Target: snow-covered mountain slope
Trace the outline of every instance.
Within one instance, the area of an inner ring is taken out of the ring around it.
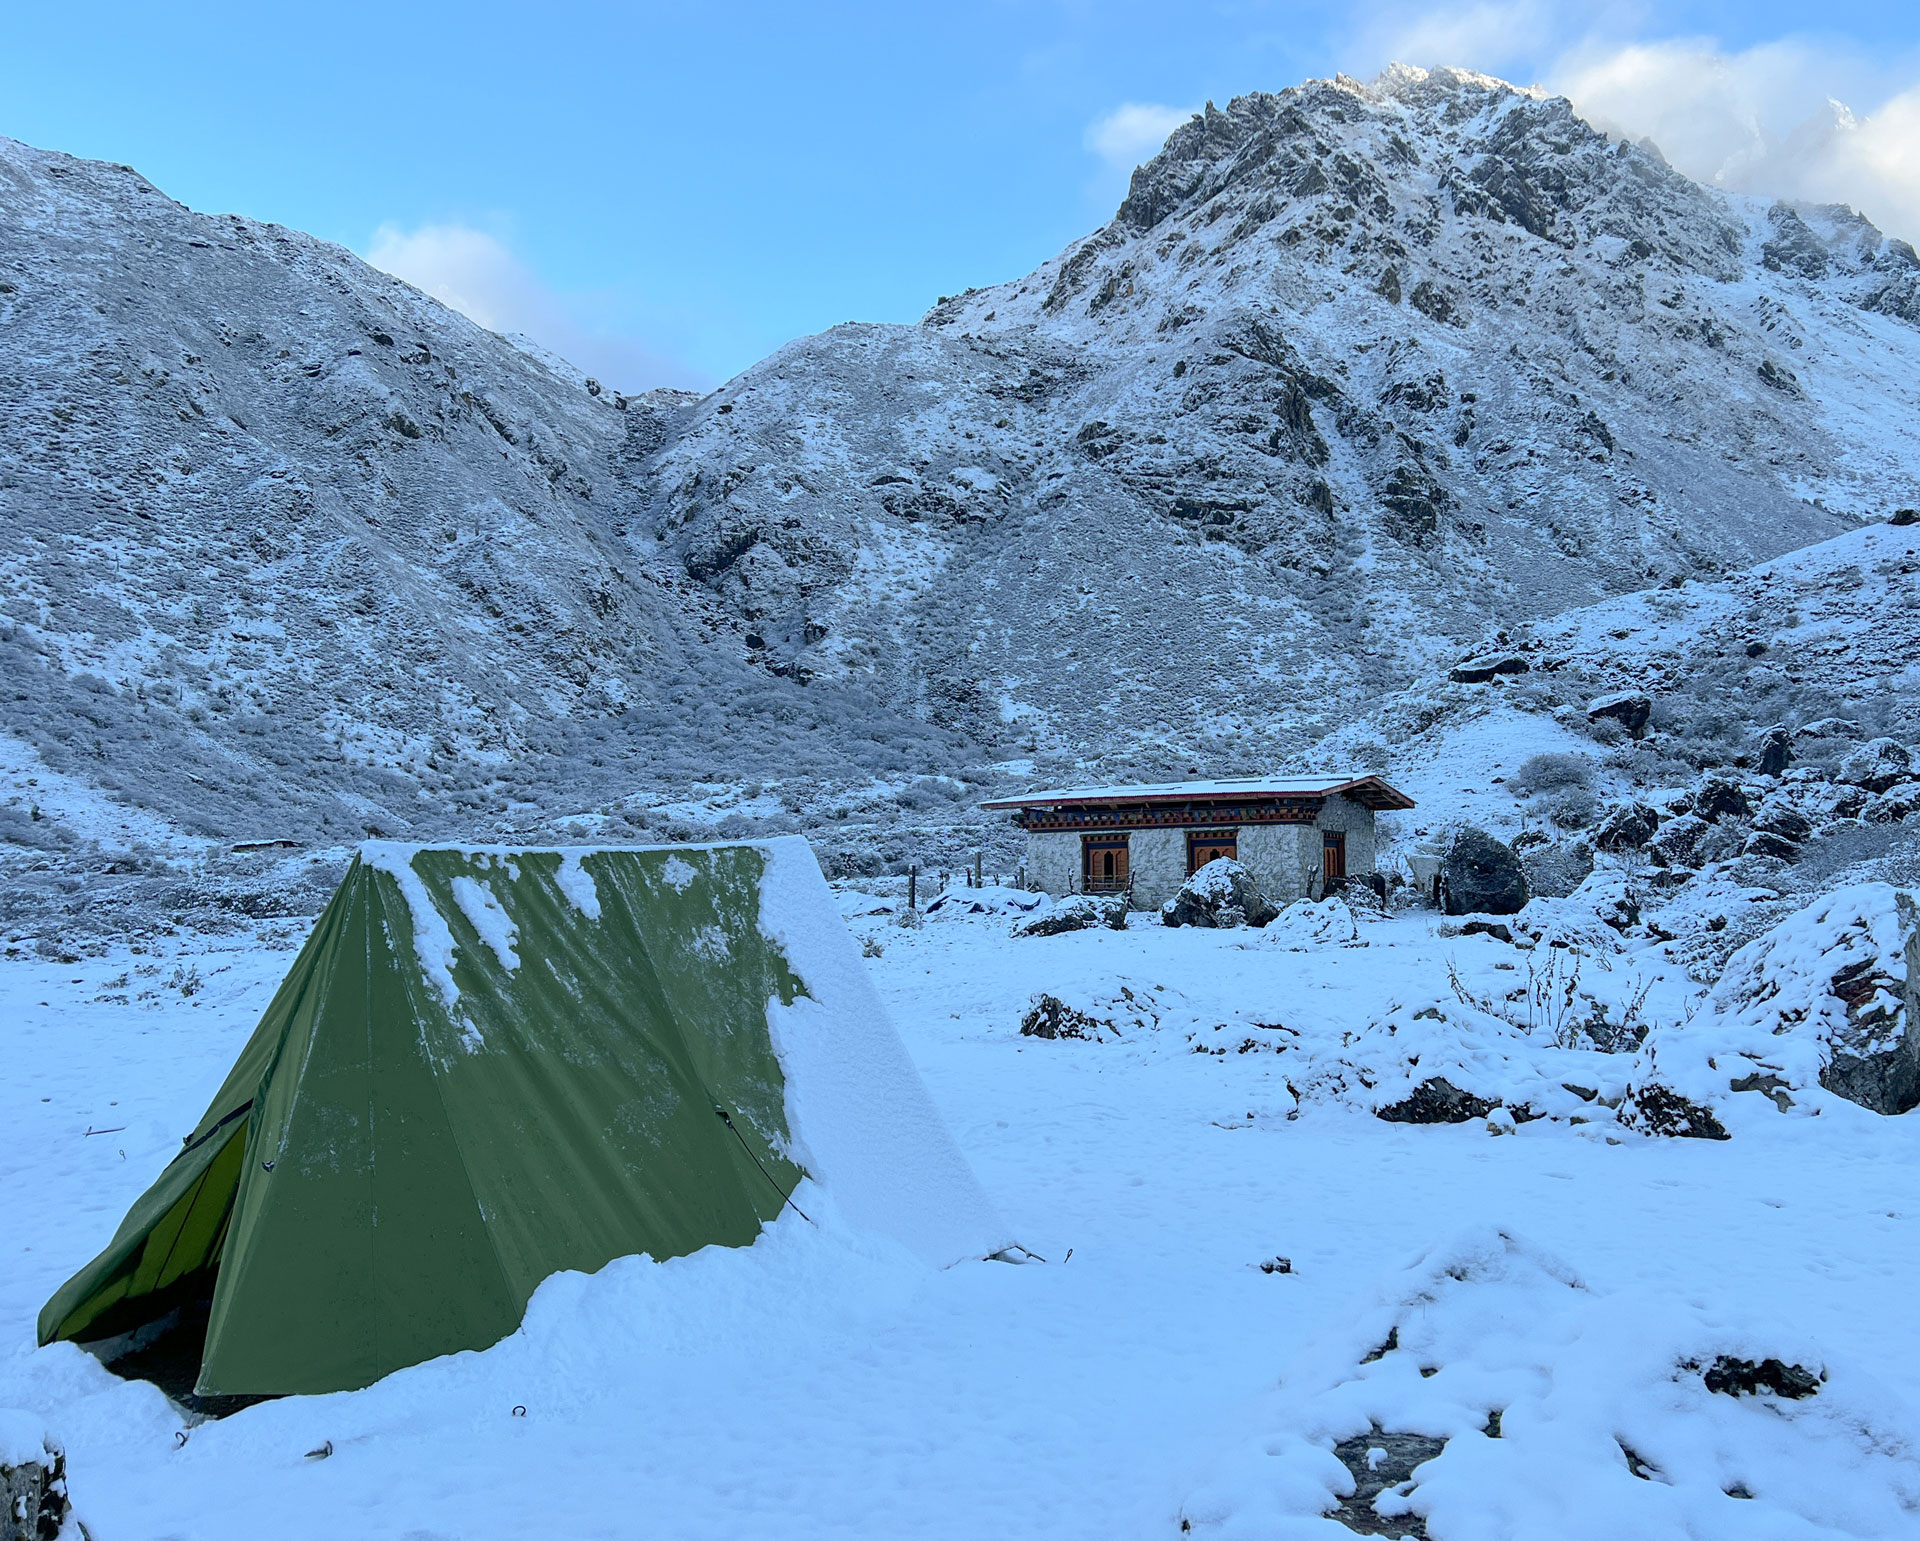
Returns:
[[[1420,766],[1444,766],[1422,803],[1421,822],[1470,815],[1472,800],[1489,792],[1485,779],[1450,800],[1447,787],[1479,770],[1513,770],[1514,755],[1606,746],[1623,765],[1640,767],[1640,785],[1678,784],[1707,769],[1747,770],[1757,764],[1762,734],[1777,724],[1792,734],[1794,762],[1832,765],[1845,753],[1883,734],[1909,745],[1920,738],[1920,529],[1882,522],[1713,580],[1627,595],[1493,633],[1477,662],[1505,661],[1509,670],[1474,683],[1430,676],[1329,740],[1329,751],[1357,760],[1389,759],[1409,786],[1421,785]],[[1648,726],[1637,740],[1587,712],[1594,700],[1623,692],[1643,693],[1649,701]]]
[[[961,764],[950,735],[750,666],[735,628],[699,586],[622,538],[631,472],[669,437],[693,399],[666,391],[628,400],[534,358],[336,247],[278,227],[190,212],[126,169],[0,142],[0,729],[15,737],[23,790],[38,766],[156,811],[196,835],[334,842],[380,833],[470,832],[590,805],[645,787],[776,774],[863,778],[915,764]]]
[[[649,511],[655,530],[784,660],[822,677],[866,677],[982,734],[1009,727],[1032,748],[1111,765],[1258,763],[1311,740],[1498,618],[1536,617],[1627,590],[1743,567],[1915,501],[1920,479],[1920,259],[1848,211],[1725,200],[1670,170],[1653,150],[1607,141],[1554,100],[1464,72],[1395,70],[1370,85],[1343,79],[1239,99],[1176,130],[1109,225],[1024,279],[939,302],[918,327],[847,326],[788,347],[703,403],[653,466]]]
[[[174,883],[182,836],[327,848],[373,833],[411,836],[764,834],[806,828],[836,871],[1012,859],[1012,832],[972,812],[979,784],[1020,774],[1228,772],[1326,758],[1373,734],[1401,753],[1435,678],[1478,638],[1626,593],[1731,573],[1920,501],[1920,260],[1846,211],[1729,202],[1579,123],[1567,106],[1464,72],[1393,71],[1375,83],[1319,82],[1196,117],[1144,168],[1114,222],[1024,280],[940,302],[918,326],[848,326],[793,344],[703,401],[667,392],[625,400],[476,326],[337,248],[287,230],[184,210],[128,170],[0,142],[0,724],[0,856],[12,877],[0,913],[100,903],[115,884]],[[308,880],[248,856],[244,908],[278,909]],[[148,840],[115,807],[153,813],[175,834]],[[189,911],[204,874],[160,904]]]

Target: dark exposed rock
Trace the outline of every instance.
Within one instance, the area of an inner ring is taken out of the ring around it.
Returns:
[[[1748,1023],[1760,1044],[1783,1034],[1818,1035],[1825,1054],[1818,1082],[1828,1091],[1875,1112],[1900,1115],[1920,1104],[1920,1036],[1912,1028],[1920,1016],[1920,908],[1913,896],[1886,883],[1865,883],[1834,891],[1791,916],[1734,955],[1711,997],[1718,1015]]]
[[[1660,820],[1657,812],[1644,804],[1629,802],[1613,806],[1603,817],[1593,836],[1593,844],[1602,851],[1616,852],[1644,848],[1658,829]]]
[[[1449,844],[1442,866],[1441,885],[1443,908],[1449,915],[1474,914],[1509,915],[1519,913],[1531,896],[1523,864],[1513,850],[1483,830],[1469,826],[1459,831]]]
[[[1775,234],[1762,246],[1762,261],[1765,266],[1776,271],[1789,271],[1811,280],[1823,279],[1828,273],[1829,257],[1824,243],[1791,206],[1781,202],[1775,204],[1767,216]]]
[[[1380,1494],[1392,1490],[1410,1490],[1416,1468],[1443,1453],[1447,1441],[1432,1436],[1382,1431],[1376,1426],[1371,1432],[1336,1443],[1333,1453],[1353,1476],[1354,1490],[1327,1515],[1357,1534],[1388,1537],[1414,1537],[1422,1541],[1428,1535],[1424,1518],[1414,1513],[1383,1517],[1374,1506]]]
[[[1709,777],[1702,780],[1694,790],[1691,810],[1696,816],[1713,823],[1727,817],[1744,818],[1750,816],[1752,810],[1750,802],[1742,788],[1736,783],[1724,777]]]
[[[1513,944],[1513,935],[1511,929],[1503,923],[1480,920],[1475,919],[1468,922],[1460,928],[1460,936],[1486,935],[1502,943]]]
[[[1222,858],[1204,866],[1187,879],[1173,899],[1163,905],[1160,916],[1166,925],[1228,928],[1240,925],[1263,927],[1276,917],[1278,911],[1263,895],[1252,877],[1238,861]]]
[[[1499,676],[1517,675],[1529,672],[1530,664],[1526,658],[1516,655],[1497,655],[1468,660],[1454,667],[1449,674],[1449,679],[1456,683],[1486,683]]]
[[[1768,1395],[1795,1400],[1816,1395],[1825,1375],[1774,1357],[1755,1362],[1721,1354],[1701,1373],[1708,1392],[1736,1397],[1744,1395]]]
[[[1590,702],[1587,708],[1588,721],[1610,719],[1620,722],[1633,737],[1638,738],[1643,735],[1652,711],[1652,699],[1641,692],[1625,691],[1602,696]]]
[[[1860,809],[1858,817],[1866,824],[1888,824],[1902,822],[1920,812],[1920,783],[1909,783],[1895,786],[1873,798]]]
[[[1448,1124],[1465,1122],[1487,1116],[1497,1104],[1489,1100],[1459,1088],[1443,1077],[1435,1077],[1420,1083],[1406,1098],[1376,1110],[1376,1117],[1389,1122],[1424,1124]]]
[[[1408,297],[1408,303],[1437,322],[1459,324],[1456,313],[1457,308],[1451,296],[1444,290],[1430,281],[1424,280],[1416,285]]]
[[[0,1465],[0,1534],[0,1541],[56,1541],[63,1534],[70,1511],[66,1487],[65,1458],[62,1452],[46,1446],[41,1461],[30,1461],[17,1465]]]
[[[1846,1006],[1846,1026],[1830,1040],[1830,1060],[1820,1075],[1822,1086],[1870,1110],[1888,1114],[1904,1113],[1920,1105],[1920,1034],[1914,1030],[1920,1019],[1920,928],[1916,928],[1914,901],[1901,894],[1899,911],[1903,928],[1905,978],[1896,978],[1888,965],[1902,961],[1873,957],[1848,966],[1832,976],[1829,988]]]
[[[1888,523],[1897,527],[1905,527],[1920,523],[1920,511],[1913,508],[1899,508],[1889,518]]]
[[[1790,805],[1784,804],[1764,804],[1754,820],[1756,829],[1800,844],[1811,837],[1813,828],[1811,821]]]
[[[1711,1109],[1691,1101],[1663,1083],[1651,1080],[1630,1090],[1622,1110],[1622,1121],[1650,1135],[1661,1137],[1696,1138],[1726,1140],[1731,1137]]]
[[[1769,831],[1757,830],[1748,836],[1742,847],[1742,854],[1750,856],[1761,856],[1790,862],[1797,861],[1801,853],[1799,845],[1790,839]]]
[[[1042,993],[1035,996],[1021,1022],[1019,1032],[1023,1036],[1052,1040],[1065,1039],[1101,1040],[1118,1034],[1118,1028],[1109,1020],[1103,1020],[1069,1006],[1053,995]]]
[[[1791,749],[1792,735],[1783,725],[1775,725],[1767,729],[1761,736],[1756,749],[1756,767],[1760,775],[1778,777],[1788,768],[1792,758]]]

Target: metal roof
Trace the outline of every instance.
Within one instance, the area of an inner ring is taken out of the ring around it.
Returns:
[[[1344,794],[1372,809],[1409,809],[1414,801],[1375,775],[1348,773],[1314,776],[1256,777],[1127,786],[1087,787],[1037,791],[983,802],[980,806],[987,810],[1038,808],[1094,804],[1206,802]]]

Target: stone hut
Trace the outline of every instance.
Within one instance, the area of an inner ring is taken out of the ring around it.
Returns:
[[[1130,892],[1135,908],[1156,908],[1175,895],[1188,876],[1219,856],[1241,862],[1268,898],[1281,905],[1363,878],[1375,869],[1375,816],[1378,811],[1411,809],[1414,802],[1376,775],[1321,776],[1235,779],[1154,785],[1078,788],[1035,792],[986,802],[983,809],[1011,811],[1026,836],[1026,884],[1053,895]]]

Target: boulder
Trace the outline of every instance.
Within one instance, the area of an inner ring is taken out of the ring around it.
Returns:
[[[1920,783],[1895,786],[1874,797],[1863,806],[1858,815],[1862,822],[1869,824],[1886,824],[1902,822],[1920,812]]]
[[[1792,735],[1784,725],[1774,725],[1763,732],[1755,748],[1755,761],[1759,774],[1771,777],[1781,776],[1792,762],[1791,748]]]
[[[1816,1078],[1824,1089],[1879,1113],[1899,1114],[1920,1105],[1920,907],[1913,895],[1882,882],[1842,888],[1791,916],[1735,954],[1709,999],[1717,1017],[1746,1031],[1750,1055],[1764,1054],[1781,1064],[1789,1088]]]
[[[1486,683],[1500,676],[1523,674],[1530,671],[1529,660],[1517,655],[1492,655],[1462,662],[1450,671],[1449,678],[1454,683]]]
[[[1524,865],[1512,849],[1481,829],[1466,826],[1455,834],[1446,851],[1441,880],[1444,911],[1450,915],[1475,914],[1516,915],[1531,897]]]
[[[1810,820],[1790,803],[1769,801],[1761,807],[1753,822],[1756,829],[1779,837],[1788,841],[1799,843],[1811,838],[1813,826]]]
[[[1174,898],[1162,906],[1161,917],[1164,925],[1224,928],[1246,925],[1263,928],[1280,912],[1267,900],[1242,864],[1224,856],[1202,867],[1188,878]]]
[[[1401,1101],[1376,1110],[1376,1116],[1384,1121],[1423,1124],[1460,1123],[1487,1116],[1496,1105],[1492,1101],[1461,1089],[1443,1077],[1433,1077],[1421,1083]]]
[[[1873,793],[1885,792],[1896,784],[1912,778],[1912,757],[1907,748],[1892,738],[1880,737],[1870,741],[1845,757],[1839,765],[1837,774],[1840,780]]]
[[[1044,937],[1082,929],[1115,925],[1117,909],[1119,927],[1124,928],[1126,907],[1125,896],[1105,900],[1087,894],[1064,898],[1036,912],[1029,918],[1016,924],[1009,933],[1014,937]]]
[[[1650,697],[1641,692],[1625,691],[1602,696],[1591,701],[1587,708],[1588,721],[1610,719],[1620,722],[1633,737],[1638,738],[1643,735],[1650,717],[1653,704]]]
[[[1731,1137],[1712,1109],[1691,1100],[1660,1081],[1649,1081],[1630,1090],[1620,1112],[1621,1124],[1649,1135],[1666,1138],[1701,1138],[1725,1141]]]
[[[1693,791],[1691,811],[1697,816],[1715,824],[1724,817],[1745,818],[1751,816],[1752,806],[1744,790],[1728,777],[1709,776],[1702,779]]]
[[[1712,826],[1697,815],[1687,814],[1668,821],[1649,844],[1649,851],[1658,864],[1671,867],[1690,867],[1697,864],[1700,846]]]
[[[1635,801],[1614,805],[1603,816],[1593,838],[1594,845],[1602,851],[1617,852],[1646,847],[1659,827],[1660,815],[1652,808]]]
[[[24,1412],[0,1409],[0,1503],[0,1541],[54,1541],[65,1532],[70,1512],[63,1452],[43,1434],[37,1419]]]
[[[1793,841],[1771,831],[1757,830],[1748,836],[1742,847],[1742,855],[1766,857],[1791,862],[1798,860],[1800,853],[1799,845]]]

